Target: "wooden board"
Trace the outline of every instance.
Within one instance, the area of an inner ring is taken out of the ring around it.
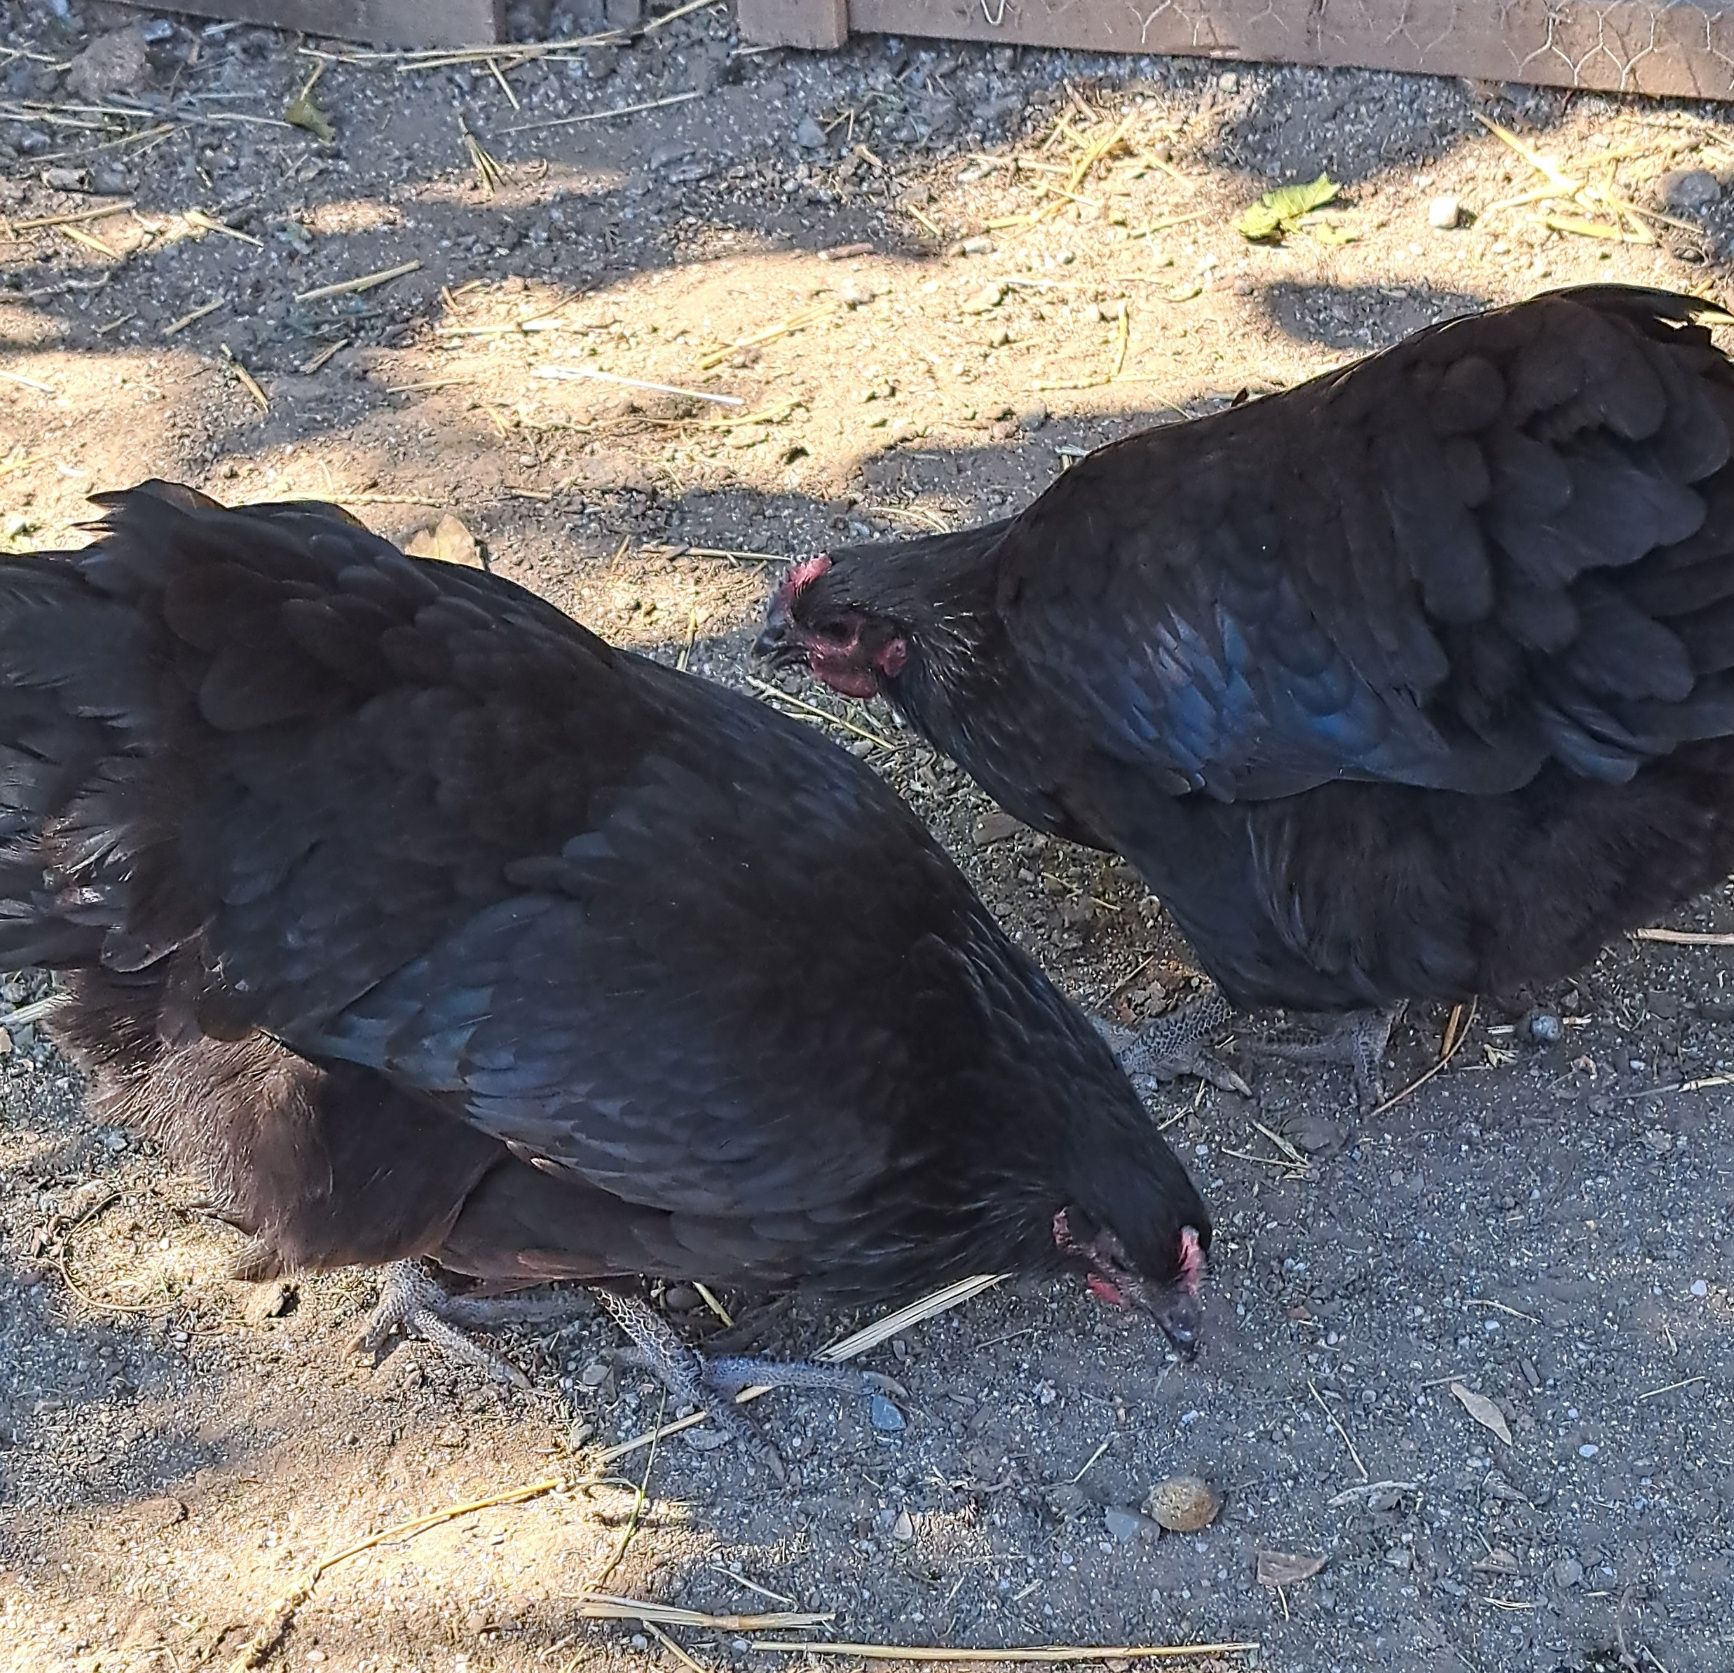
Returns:
[[[851,31],[946,37],[998,43],[1384,69],[1661,95],[1734,100],[1734,0],[845,0]],[[742,26],[752,39],[798,44],[792,35],[822,27],[836,0],[741,0]]]
[[[458,47],[493,44],[503,40],[503,0],[176,0],[175,10],[227,21],[244,21],[302,33],[408,48]],[[128,4],[143,5],[146,0],[122,0]]]
[[[847,0],[737,0],[738,21],[742,33],[748,40],[816,50],[831,50],[843,45],[849,32]]]

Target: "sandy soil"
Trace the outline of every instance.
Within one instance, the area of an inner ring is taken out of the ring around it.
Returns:
[[[678,1654],[643,1627],[581,1620],[587,1586],[711,1611],[834,1610],[832,1637],[953,1645],[1255,1641],[1272,1670],[1720,1670],[1734,1667],[1734,1126],[1734,952],[1639,940],[1518,1016],[1484,1007],[1447,1068],[1375,1120],[1330,1076],[1264,1081],[1254,1102],[1176,1088],[1152,1099],[1220,1213],[1210,1342],[1196,1367],[1171,1364],[1153,1332],[1057,1287],[996,1290],[877,1353],[912,1390],[908,1429],[889,1437],[825,1401],[779,1396],[770,1417],[800,1479],[783,1493],[699,1433],[638,1453],[592,1482],[598,1450],[658,1417],[657,1393],[601,1364],[605,1325],[501,1339],[543,1393],[506,1392],[410,1343],[371,1363],[348,1347],[373,1281],[353,1273],[257,1291],[218,1276],[233,1241],[138,1141],[85,1120],[75,1079],[27,1019],[0,1031],[0,1659],[27,1670],[225,1667],[263,1628],[273,1666],[366,1670],[674,1667]],[[692,11],[632,43],[441,68],[309,55],[269,32],[164,22],[116,41],[135,13],[2,2],[0,45],[0,541],[20,550],[74,540],[87,492],[160,474],[233,498],[326,495],[400,538],[451,510],[499,566],[607,634],[735,684],[775,560],[846,535],[942,527],[1012,508],[1092,444],[1305,376],[1456,310],[1597,277],[1717,288],[1734,224],[1734,129],[1718,111],[1386,76],[956,49],[865,38],[830,59],[742,51],[726,6]],[[1015,827],[879,710],[851,710],[838,735],[885,770],[936,825],[993,905],[1081,1000],[1129,1018],[1164,1006],[1189,980],[1184,951],[1123,869]],[[1588,188],[1553,217],[1613,224],[1603,187],[1648,212],[1649,244],[1548,227],[1533,166],[1476,118],[1500,122]],[[1254,247],[1232,221],[1261,191],[1328,170],[1344,189],[1324,228]],[[317,1559],[408,1519],[540,1481],[556,1488],[394,1538],[332,1567],[291,1616],[280,1604]],[[1153,1482],[1190,1471],[1225,1495],[1213,1528],[1163,1537],[1138,1511]],[[707,1629],[672,1633],[707,1668],[822,1664]],[[1398,1031],[1394,1086],[1437,1061],[1447,1018],[1423,1011]],[[770,1326],[777,1347],[809,1348],[849,1322],[802,1316]],[[735,404],[537,374],[554,366],[674,385]],[[1311,1579],[1261,1586],[1259,1551],[1323,1559]],[[331,140],[282,120],[320,63],[312,95]],[[1676,927],[1734,927],[1734,902],[1718,896]],[[6,1014],[46,991],[29,975],[0,986]],[[403,265],[400,277],[322,297],[305,294]],[[1451,1391],[1494,1401],[1498,1434]]]

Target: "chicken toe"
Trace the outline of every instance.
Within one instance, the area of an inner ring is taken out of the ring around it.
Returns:
[[[529,1379],[510,1362],[473,1341],[459,1325],[474,1327],[517,1322],[557,1322],[571,1316],[570,1298],[450,1297],[419,1263],[404,1260],[385,1267],[378,1303],[354,1341],[356,1351],[377,1351],[393,1332],[423,1340],[458,1362],[480,1369],[494,1380],[525,1390],[531,1386]]]
[[[702,1409],[719,1429],[764,1463],[780,1482],[787,1479],[786,1465],[774,1443],[735,1400],[740,1390],[753,1386],[813,1389],[882,1398],[886,1390],[903,1397],[905,1391],[890,1379],[847,1366],[755,1357],[705,1357],[684,1342],[653,1307],[635,1297],[597,1286],[593,1294],[632,1342],[631,1359],[658,1377],[678,1402]]]
[[[1384,1101],[1382,1062],[1394,1026],[1404,1009],[1400,1006],[1349,1012],[1317,1028],[1285,1029],[1242,1039],[1239,1049],[1248,1056],[1302,1063],[1345,1065],[1350,1069],[1362,1112],[1371,1111]]]
[[[1182,1002],[1167,1013],[1137,1030],[1096,1018],[1096,1026],[1129,1076],[1145,1076],[1163,1083],[1190,1075],[1222,1090],[1246,1096],[1251,1091],[1242,1077],[1216,1054],[1212,1037],[1225,1029],[1234,1017],[1233,1008],[1213,989],[1205,994]]]

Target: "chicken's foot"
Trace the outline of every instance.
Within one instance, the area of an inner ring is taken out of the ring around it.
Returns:
[[[1128,1076],[1146,1076],[1162,1083],[1191,1075],[1220,1089],[1245,1096],[1251,1093],[1244,1079],[1217,1055],[1212,1039],[1234,1021],[1235,1011],[1214,987],[1202,995],[1181,1002],[1164,1015],[1135,1030],[1097,1017],[1095,1023]]]
[[[1350,1069],[1363,1113],[1384,1101],[1382,1062],[1393,1029],[1404,1008],[1403,1004],[1388,1008],[1355,1011],[1324,1019],[1317,1025],[1289,1025],[1240,1038],[1239,1049],[1250,1058],[1272,1058],[1291,1062],[1344,1065]]]
[[[470,1339],[461,1327],[486,1328],[509,1324],[554,1324],[570,1322],[574,1314],[574,1302],[583,1292],[568,1291],[540,1296],[455,1297],[446,1293],[419,1262],[403,1261],[384,1268],[378,1304],[355,1340],[357,1351],[376,1351],[394,1331],[423,1340],[459,1362],[481,1370],[495,1380],[523,1389],[531,1387],[529,1379],[507,1360]]]
[[[752,1385],[817,1389],[882,1398],[886,1389],[899,1396],[905,1392],[892,1380],[848,1366],[752,1357],[705,1357],[686,1344],[662,1316],[640,1298],[597,1286],[592,1293],[633,1343],[632,1359],[659,1378],[678,1402],[702,1409],[721,1431],[763,1462],[780,1481],[787,1479],[786,1466],[773,1443],[733,1397]]]

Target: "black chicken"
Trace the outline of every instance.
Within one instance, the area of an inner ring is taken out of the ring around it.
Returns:
[[[591,1282],[677,1394],[751,1434],[723,1393],[750,1382],[840,1385],[836,1369],[697,1358],[623,1282],[636,1274],[810,1289],[844,1303],[891,1299],[976,1271],[1076,1269],[1103,1298],[1148,1308],[1183,1354],[1193,1352],[1210,1223],[1204,1205],[1096,1033],[998,928],[943,852],[875,775],[813,731],[743,696],[607,645],[534,596],[493,575],[407,558],[333,506],[303,502],[229,510],[182,487],[153,483],[106,497],[101,537],[82,552],[0,558],[0,959],[70,973],[56,1029],[95,1074],[101,1097],[209,1179],[222,1214],[253,1236],[248,1274],[427,1258],[498,1293],[565,1278]],[[388,1281],[376,1322],[465,1343],[437,1314],[441,1293],[409,1266]]]
[[[1712,308],[1691,296],[1609,286],[1570,290],[1426,330],[1387,351],[1273,397],[1122,440],[1080,461],[1019,517],[952,535],[852,548],[799,563],[778,592],[759,649],[856,698],[880,693],[1011,812],[1041,830],[1125,855],[1166,905],[1220,991],[1146,1035],[1146,1067],[1223,1076],[1204,1042],[1236,1005],[1334,1014],[1335,1026],[1284,1055],[1349,1056],[1363,1099],[1377,1098],[1381,1055],[1402,1002],[1504,993],[1571,973],[1604,943],[1724,878],[1734,852],[1734,371],[1700,321]]]

